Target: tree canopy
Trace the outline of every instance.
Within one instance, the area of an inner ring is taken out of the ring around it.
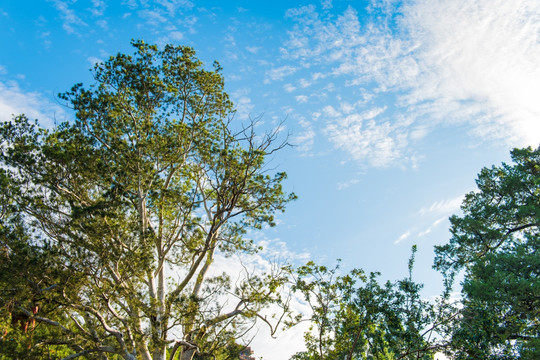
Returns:
[[[441,346],[438,340],[432,337],[438,326],[437,319],[442,317],[437,306],[421,298],[420,291],[423,285],[413,282],[412,275],[416,247],[413,247],[413,252],[409,262],[409,276],[399,281],[380,284],[378,280],[379,273],[365,274],[361,269],[354,269],[344,275],[338,275],[339,266],[332,269],[311,262],[297,269],[294,275],[295,280],[293,289],[301,294],[313,312],[308,319],[311,325],[309,331],[305,333],[306,351],[295,354],[291,359],[300,360],[327,360],[378,359],[384,360],[407,359],[433,359],[433,355]]]
[[[478,191],[467,194],[462,205],[463,215],[450,217],[452,238],[448,244],[436,247],[435,267],[444,272],[450,281],[458,271],[463,270],[462,308],[448,332],[451,339],[450,354],[457,359],[538,359],[540,355],[540,260],[538,256],[540,243],[540,149],[514,149],[511,153],[514,165],[505,164],[482,169],[477,180]]]
[[[239,125],[234,120],[234,107],[224,90],[224,82],[219,64],[208,71],[189,47],[167,45],[162,49],[136,40],[134,55],[119,54],[94,67],[95,83],[88,88],[79,83],[59,97],[74,109],[76,119],[49,129],[41,128],[21,114],[0,127],[2,174],[2,206],[1,229],[2,282],[1,307],[12,319],[33,320],[41,330],[28,343],[28,357],[44,348],[68,359],[79,357],[160,360],[170,358],[192,359],[195,355],[212,354],[235,342],[263,307],[276,300],[275,292],[282,279],[279,274],[246,275],[232,284],[230,275],[210,270],[217,252],[225,256],[257,252],[257,247],[245,237],[246,230],[274,224],[274,216],[295,196],[285,194],[282,188],[285,172],[272,173],[267,167],[266,157],[286,144],[276,142],[277,131],[256,135],[253,124]],[[4,338],[15,336],[15,330],[5,331]]]

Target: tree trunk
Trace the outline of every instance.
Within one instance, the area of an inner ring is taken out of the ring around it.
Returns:
[[[180,359],[181,360],[192,360],[195,354],[196,350],[195,348],[191,348],[193,349],[189,349],[182,351],[182,353]]]
[[[157,349],[154,351],[153,360],[166,360],[166,350],[164,349]]]

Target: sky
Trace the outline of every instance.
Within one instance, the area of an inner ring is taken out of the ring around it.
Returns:
[[[119,52],[131,52],[130,39],[142,39],[149,43],[193,46],[199,58],[209,65],[216,59],[223,67],[226,89],[236,106],[238,122],[260,117],[261,128],[282,125],[292,145],[273,156],[271,166],[289,175],[284,187],[299,196],[278,219],[278,226],[252,235],[268,248],[267,253],[299,264],[310,259],[332,267],[341,258],[343,271],[355,268],[381,272],[381,280],[405,278],[411,245],[419,246],[414,278],[425,284],[424,297],[436,296],[441,290],[441,276],[432,270],[433,246],[449,241],[449,216],[458,213],[460,203],[465,193],[475,190],[475,178],[482,167],[510,161],[509,151],[515,147],[540,145],[540,1],[535,0],[407,0],[237,1],[141,0],[109,1],[57,0],[25,2],[0,0],[0,120],[5,121],[22,112],[46,126],[73,119],[73,113],[61,105],[56,96],[76,83],[92,84],[91,66]],[[272,343],[261,334],[252,345],[256,356],[280,360],[297,351],[301,333],[294,329]]]

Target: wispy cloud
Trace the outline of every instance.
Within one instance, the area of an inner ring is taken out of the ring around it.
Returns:
[[[348,188],[359,183],[360,181],[359,179],[355,178],[356,179],[352,179],[345,182],[338,183],[337,188],[339,190],[343,190]]]
[[[400,123],[396,123],[381,119],[386,108],[374,108],[362,113],[354,113],[346,115],[338,111],[330,106],[326,106],[323,111],[327,118],[327,125],[324,132],[335,147],[345,151],[355,160],[366,162],[375,167],[384,167],[393,163],[403,157],[402,152],[407,144],[407,134],[403,131],[404,126]]]
[[[422,216],[429,214],[444,214],[449,215],[458,211],[463,200],[463,196],[459,196],[454,198],[437,201],[426,207],[422,207],[417,213]]]
[[[429,227],[422,231],[418,233],[417,237],[422,237],[429,234],[430,233],[439,225],[445,220],[448,218],[446,217],[441,217],[433,222]]]
[[[403,241],[407,239],[411,236],[412,233],[411,230],[407,230],[407,231],[403,233],[403,234],[399,236],[399,238],[394,241],[394,244],[398,244]]]
[[[280,67],[269,70],[266,74],[265,84],[266,83],[270,83],[270,81],[279,81],[284,79],[284,78],[293,74],[297,71],[297,68],[296,68],[292,66],[285,65]]]
[[[298,149],[303,155],[311,155],[311,151],[313,147],[316,134],[311,123],[312,122],[307,121],[303,119],[299,119],[299,123],[302,129],[300,133],[292,139],[292,142]]]
[[[69,2],[60,0],[47,0],[53,3],[55,8],[60,12],[60,15],[63,21],[63,25],[62,26],[65,31],[69,34],[78,34],[76,27],[84,27],[88,26],[75,12],[74,10],[69,7]]]
[[[247,45],[246,50],[249,52],[253,54],[257,54],[262,48],[263,47],[257,46],[248,46]]]
[[[502,141],[511,146],[537,145],[540,140],[540,102],[537,98],[540,91],[540,48],[538,37],[540,30],[540,2],[533,0],[474,0],[437,1],[427,0],[381,1],[373,0],[369,8],[373,16],[361,22],[355,9],[350,7],[339,16],[328,15],[312,5],[289,10],[286,15],[296,23],[281,51],[284,60],[299,64],[305,69],[317,68],[339,86],[349,87],[358,93],[369,93],[363,106],[377,109],[390,98],[389,111],[396,115],[391,118],[379,116],[367,124],[359,113],[338,120],[331,118],[325,131],[334,141],[337,147],[349,153],[353,159],[369,163],[372,153],[361,149],[377,148],[375,144],[382,144],[379,153],[388,155],[372,165],[386,166],[413,155],[402,147],[429,136],[440,126],[464,125],[469,134],[484,141]],[[344,136],[343,129],[350,130],[352,125],[354,135]]]
[[[404,14],[402,27],[408,30],[410,37],[418,46],[412,57],[423,70],[416,86],[410,86],[410,91],[402,98],[405,102],[419,108],[421,103],[426,101],[438,104],[432,115],[442,119],[457,107],[473,127],[474,134],[496,140],[506,140],[514,145],[537,144],[540,139],[540,103],[537,98],[540,88],[540,44],[537,39],[540,28],[540,2],[528,0],[518,0],[510,2],[499,0],[489,0],[440,2],[423,0],[413,3],[407,2],[403,9]]]
[[[93,6],[90,10],[92,14],[96,16],[100,16],[103,15],[107,6],[106,2],[103,0],[92,0],[92,4]]]
[[[191,1],[187,0],[157,0],[156,2],[164,7],[167,11],[170,17],[175,17],[178,10],[188,10],[193,8],[195,4]]]
[[[433,202],[431,205],[425,206],[418,211],[412,214],[414,220],[417,225],[405,231],[398,239],[394,241],[394,244],[398,244],[401,242],[410,238],[422,238],[432,233],[453,214],[458,212],[461,202],[462,204],[463,196],[459,196],[457,197]]]
[[[284,90],[288,92],[294,92],[292,91],[296,90],[296,87],[295,86],[289,83],[284,85]]]
[[[322,8],[325,9],[331,9],[333,7],[332,2],[332,0],[322,0],[321,3]]]
[[[57,119],[60,122],[67,120],[67,115],[64,109],[51,101],[41,94],[37,92],[26,92],[20,88],[16,81],[0,82],[0,122],[10,121],[13,117],[24,113],[31,120],[38,119],[42,126],[52,126]]]
[[[195,33],[195,27],[198,21],[197,16],[191,11],[194,6],[193,2],[186,0],[158,0],[150,2],[148,1],[124,0],[123,4],[136,13],[146,24],[138,24],[139,27],[149,26],[152,33],[157,36],[157,42],[160,46],[169,43],[176,43],[184,40],[184,32]],[[132,13],[126,13],[123,17],[129,17]]]
[[[104,62],[100,58],[93,56],[91,56],[86,59],[87,61],[90,65],[93,68],[96,64]]]
[[[152,26],[159,26],[162,24],[167,22],[167,18],[165,16],[163,12],[155,9],[146,9],[141,11],[140,10],[139,15],[143,18]]]
[[[304,95],[299,95],[295,97],[295,98],[298,103],[306,103],[308,100],[308,96]]]
[[[245,120],[249,119],[252,114],[252,110],[255,108],[249,96],[250,90],[246,88],[242,88],[230,94],[231,98],[235,105],[236,111],[236,117],[241,120]]]

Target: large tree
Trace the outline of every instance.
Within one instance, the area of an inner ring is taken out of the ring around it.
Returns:
[[[457,359],[540,359],[540,256],[540,158],[540,149],[516,149],[511,152],[513,163],[482,169],[477,180],[478,191],[467,194],[461,206],[463,214],[450,217],[452,238],[448,244],[436,247],[435,266],[451,280],[459,270],[463,273],[462,308],[454,323],[449,326],[451,342],[450,354]]]
[[[242,126],[233,121],[233,105],[224,91],[224,81],[218,64],[208,71],[189,47],[166,46],[162,49],[137,40],[134,55],[119,54],[94,67],[95,84],[85,89],[80,83],[60,96],[75,112],[76,118],[47,131],[21,116],[1,126],[2,186],[10,195],[3,205],[11,213],[2,219],[2,256],[11,259],[5,264],[20,268],[25,262],[30,265],[3,283],[2,304],[14,316],[24,314],[40,326],[52,329],[48,338],[45,331],[30,347],[44,346],[69,350],[69,359],[79,357],[160,360],[170,358],[191,359],[197,353],[210,354],[235,340],[271,301],[277,301],[276,290],[281,280],[279,274],[255,275],[248,271],[233,283],[229,274],[212,272],[211,267],[217,253],[225,256],[256,251],[257,247],[245,237],[246,230],[274,224],[273,215],[295,196],[282,192],[283,172],[271,174],[267,166],[267,156],[285,144],[276,142],[277,131],[256,136],[253,123]],[[44,310],[34,310],[38,301]]]

